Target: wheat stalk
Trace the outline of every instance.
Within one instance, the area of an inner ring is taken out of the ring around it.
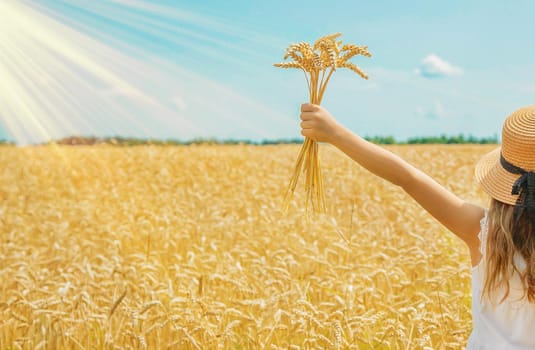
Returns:
[[[333,191],[340,194],[327,203],[341,209],[332,213],[333,219],[317,221],[317,228],[306,230],[292,219],[279,220],[275,190],[287,179],[284,174],[272,172],[275,163],[292,168],[294,159],[285,159],[292,146],[281,145],[272,147],[200,145],[196,146],[118,148],[110,146],[80,148],[63,146],[71,167],[79,173],[67,172],[54,147],[0,147],[0,208],[6,215],[0,217],[0,349],[93,349],[98,350],[143,349],[145,343],[147,349],[338,349],[426,349],[461,348],[471,332],[469,287],[470,267],[463,247],[445,236],[438,223],[424,216],[415,202],[407,201],[402,191],[384,191],[386,185],[332,149],[326,149],[322,164],[325,173],[337,173]],[[486,194],[474,191],[471,164],[497,146],[419,146],[390,146],[393,150],[440,181],[448,183],[484,203]],[[168,178],[152,175],[167,167],[177,173],[170,192]],[[150,259],[146,260],[147,234],[151,237]],[[432,258],[442,251],[448,252],[439,262]],[[244,233],[254,232],[256,239],[244,239]],[[154,225],[139,224],[145,215]],[[71,285],[65,295],[61,291],[69,281]],[[373,201],[381,192],[381,204]],[[68,186],[78,192],[74,199]],[[440,167],[455,160],[453,167]],[[379,250],[377,243],[389,241]],[[105,180],[114,186],[101,186]]]
[[[342,41],[336,40],[343,34],[335,33],[320,38],[311,45],[305,42],[290,45],[286,50],[284,60],[291,59],[289,62],[277,63],[273,66],[286,69],[293,68],[301,69],[304,73],[309,92],[310,103],[320,105],[328,83],[334,71],[338,68],[347,68],[360,75],[363,79],[369,79],[361,68],[348,61],[356,55],[371,57],[366,46],[359,46],[352,44],[346,44],[342,46]],[[306,209],[307,215],[310,203],[314,211],[324,213],[326,208],[322,174],[317,142],[307,137],[304,142],[297,159],[295,167],[284,200],[284,210],[286,211],[293,195],[301,172],[305,174]]]

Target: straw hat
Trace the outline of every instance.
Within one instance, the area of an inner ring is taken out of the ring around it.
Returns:
[[[535,105],[531,105],[520,109],[513,113],[505,120],[502,131],[502,146],[486,155],[478,162],[475,172],[476,178],[480,183],[485,191],[493,198],[502,202],[513,205],[516,204],[519,197],[518,193],[512,195],[514,185],[522,181],[522,192],[527,192],[528,181],[529,182],[530,192],[533,191],[533,183],[535,179]]]

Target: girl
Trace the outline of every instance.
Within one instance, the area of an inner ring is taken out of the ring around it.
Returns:
[[[488,210],[460,199],[422,172],[392,153],[359,137],[337,122],[326,109],[318,105],[302,104],[301,109],[301,134],[316,141],[331,143],[369,171],[401,187],[435,218],[465,242],[470,252],[472,267],[472,298],[473,330],[466,349],[495,349],[520,350],[535,349],[535,106],[530,106],[517,110],[506,119],[502,131],[502,146],[482,158],[476,167],[476,178],[492,199]]]

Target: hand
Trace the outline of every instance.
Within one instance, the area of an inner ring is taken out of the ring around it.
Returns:
[[[328,142],[330,143],[337,138],[337,136],[343,127],[342,127],[326,109],[318,105],[307,103],[301,105],[301,134],[317,142]]]

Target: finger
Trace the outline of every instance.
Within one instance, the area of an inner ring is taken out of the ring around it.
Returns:
[[[304,129],[309,129],[313,127],[313,123],[310,121],[302,121],[300,124],[301,128]]]
[[[311,112],[302,112],[300,115],[301,120],[306,121],[312,120],[313,118],[313,113]]]
[[[304,112],[312,112],[317,110],[317,106],[313,104],[307,103],[305,103],[301,105],[301,111]]]
[[[311,129],[302,129],[301,131],[301,135],[309,138],[313,139]]]

